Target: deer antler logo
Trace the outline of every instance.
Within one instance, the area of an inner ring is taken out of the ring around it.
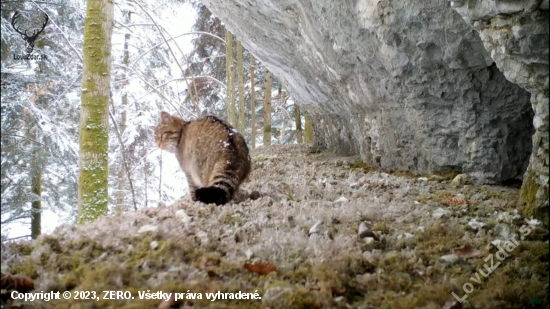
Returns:
[[[47,14],[43,15],[44,20],[40,29],[33,28],[31,32],[30,29],[22,30],[16,26],[17,21],[21,16],[17,10],[12,18],[11,23],[15,31],[21,35],[23,39],[26,43],[26,53],[31,54],[34,48],[34,42],[38,37],[38,36],[44,29],[48,22],[49,18]]]

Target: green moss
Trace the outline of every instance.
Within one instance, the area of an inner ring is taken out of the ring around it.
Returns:
[[[387,224],[386,222],[382,221],[383,222],[378,222],[373,225],[372,230],[373,231],[379,231],[383,234],[388,234],[390,233],[390,229]]]
[[[268,159],[267,157],[260,155],[255,157],[252,160],[253,163],[259,163],[267,161]]]
[[[307,288],[299,287],[289,296],[286,308],[293,309],[309,309],[322,308],[322,305],[318,296],[316,292],[310,291]]]
[[[363,172],[367,173],[374,170],[374,168],[368,165],[364,162],[360,160],[356,160],[358,161],[353,162],[350,167],[353,169],[359,169],[363,170]]]
[[[23,264],[18,264],[14,266],[10,269],[13,274],[24,275],[30,277],[31,279],[35,279],[39,277],[38,271],[36,265],[32,263],[27,263]]]
[[[453,179],[458,175],[462,173],[462,171],[453,169],[447,169],[449,170],[434,171],[434,174],[432,175],[438,176],[446,180],[451,180]]]
[[[548,203],[548,190],[544,190],[545,196],[541,199],[537,199],[536,195],[539,190],[540,186],[536,180],[536,176],[533,172],[529,172],[526,177],[520,191],[521,204],[519,206],[519,210],[522,215],[527,218],[534,217],[538,218],[548,225],[549,217],[548,207],[544,205],[544,202]]]
[[[79,210],[79,216],[78,223],[81,224],[93,221],[106,213],[108,202],[108,192],[107,188],[108,182],[107,155],[104,153],[99,156],[104,158],[99,163],[93,164],[88,164],[84,163],[80,170],[79,187],[81,192],[81,206]]]
[[[87,16],[85,21],[84,50],[83,56],[84,68],[82,80],[82,105],[80,127],[80,153],[81,159],[79,183],[79,210],[78,223],[80,224],[93,221],[106,213],[108,198],[107,182],[108,172],[108,118],[110,59],[110,38],[112,30],[112,21],[106,22],[109,17],[108,11],[112,9],[112,3],[105,5],[101,2],[91,2],[87,3]],[[107,23],[107,28],[103,27]]]
[[[30,255],[34,249],[32,245],[30,244],[28,244],[24,243],[26,244],[21,244],[21,245],[18,251],[21,252],[22,255]]]
[[[272,130],[271,126],[267,125],[269,126],[264,126],[264,133],[267,134],[271,134]]]
[[[399,177],[408,178],[415,178],[419,176],[414,174],[409,171],[398,171],[390,170],[388,173],[395,176]]]

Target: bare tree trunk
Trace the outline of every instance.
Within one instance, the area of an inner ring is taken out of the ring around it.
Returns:
[[[313,143],[313,133],[312,122],[311,115],[310,117],[307,113],[305,116],[305,143],[309,143],[307,144]]]
[[[281,100],[281,106],[286,112],[286,98],[285,93],[284,82],[281,82],[281,96],[280,94]],[[285,135],[285,122],[283,121],[281,122],[280,137],[280,143],[283,144]]]
[[[251,53],[250,56],[250,61],[251,95],[251,108],[250,106],[251,114],[251,145],[252,149],[254,149],[256,144],[256,101],[255,94],[256,96],[255,87],[255,61],[254,57]]]
[[[123,71],[122,76],[123,81],[122,84],[122,91],[121,114],[120,121],[118,126],[120,135],[123,136],[125,129],[126,129],[128,97],[127,90],[128,83],[126,71]],[[126,174],[122,166],[118,166],[119,169],[117,173],[118,183],[116,198],[116,208],[120,208],[120,211],[123,212],[127,210],[125,206],[126,182]],[[130,33],[128,31],[125,35],[124,46],[124,55],[123,62],[125,67],[129,67],[129,51],[128,49],[130,37]],[[129,11],[124,12],[125,17],[124,24],[130,24],[131,20],[131,12]],[[121,152],[124,152],[124,148],[121,143]],[[122,153],[122,157],[126,154]],[[113,123],[115,120],[113,118]]]
[[[299,144],[303,143],[302,130],[301,117],[300,110],[299,106],[295,103],[295,115],[296,131],[296,135],[297,143]]]
[[[78,223],[81,224],[93,221],[106,213],[108,202],[108,107],[110,95],[111,38],[113,26],[113,2],[109,0],[88,0],[84,32],[82,90],[82,100],[80,116],[80,128],[79,187],[78,196],[79,202]]]
[[[233,45],[232,43],[233,39],[233,35],[226,29],[225,35],[226,41],[226,61],[227,69],[226,73],[227,77],[228,105],[228,119],[230,124],[235,127],[237,126],[236,119],[235,92],[233,64]]]
[[[272,81],[272,76],[271,72],[266,69],[265,75],[264,102],[264,124],[263,145],[266,146],[271,145],[271,103]]]
[[[244,135],[245,127],[245,112],[244,91],[244,87],[243,64],[243,58],[242,60],[243,54],[242,45],[240,41],[237,41],[237,70],[238,80],[239,102],[239,132]]]
[[[42,207],[41,203],[42,181],[42,169],[41,165],[37,161],[36,154],[33,154],[31,170],[31,192],[38,197],[37,199],[32,201],[31,206],[31,235],[32,239],[36,239],[41,233],[41,221]]]

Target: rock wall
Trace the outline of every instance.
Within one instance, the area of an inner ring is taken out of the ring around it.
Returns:
[[[391,1],[385,0],[355,1],[255,0],[202,0],[266,67],[288,82],[290,93],[315,120],[316,141],[318,145],[344,152],[359,153],[367,163],[384,169],[407,170],[416,173],[455,171],[467,172],[479,181],[496,182],[508,179],[522,179],[532,147],[533,126],[530,93],[508,80],[498,69],[479,36],[446,1],[436,0]]]
[[[548,218],[549,142],[549,6],[549,0],[502,1],[502,0],[468,1],[451,1],[451,6],[463,17],[465,21],[478,31],[485,47],[490,53],[500,71],[504,73],[507,79],[517,84],[531,93],[531,104],[535,114],[532,122],[536,132],[532,136],[533,148],[528,168],[525,174],[524,183],[521,194],[524,202],[523,213],[526,216],[546,214],[546,222]]]

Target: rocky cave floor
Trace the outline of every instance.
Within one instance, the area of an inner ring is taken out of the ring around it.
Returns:
[[[372,170],[355,157],[344,157],[329,153],[311,153],[305,144],[259,148],[253,152],[253,171],[249,180],[243,185],[240,200],[220,207],[193,202],[187,197],[176,203],[102,218],[91,224],[58,228],[53,234],[41,236],[37,241],[2,244],[2,272],[30,276],[34,281],[36,291],[96,291],[101,300],[6,301],[2,307],[31,308],[166,308],[171,305],[177,308],[446,308],[548,308],[549,256],[548,227],[536,220],[525,220],[514,209],[517,203],[518,188],[469,184],[467,177],[452,175],[433,175],[417,176],[404,173],[386,173]],[[201,293],[202,299],[164,302],[157,299],[139,300],[139,292],[156,292]],[[208,300],[205,293],[258,292],[262,300],[239,299]],[[103,299],[103,291],[130,291],[135,299]],[[510,249],[505,257],[495,245]],[[460,298],[467,296],[461,305],[452,294]]]

